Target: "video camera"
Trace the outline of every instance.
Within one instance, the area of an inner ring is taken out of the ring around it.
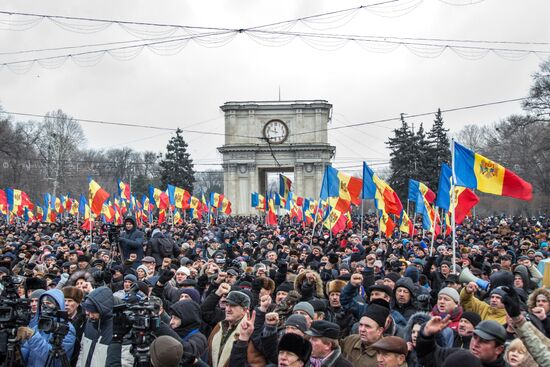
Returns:
[[[125,303],[113,306],[113,312],[120,317],[119,320],[123,320],[124,324],[130,329],[137,331],[145,331],[143,332],[153,331],[160,327],[160,317],[158,314],[160,307],[156,304],[152,302],[142,300],[135,303]]]
[[[30,318],[30,300],[28,299],[20,298],[17,292],[18,286],[23,282],[23,278],[18,276],[10,277],[12,276],[5,276],[2,281],[4,289],[0,297],[0,330],[19,327],[28,325]]]
[[[17,365],[19,350],[19,343],[16,337],[17,329],[22,326],[28,326],[30,319],[30,300],[26,299],[20,298],[17,292],[19,285],[23,282],[23,278],[18,276],[13,277],[9,276],[5,276],[2,280],[2,291],[0,297],[0,358],[3,362],[2,366],[8,367]]]
[[[66,311],[56,310],[49,310],[47,311],[43,311],[38,321],[38,328],[43,331],[47,333],[51,333],[58,334],[64,336],[69,332],[68,316]],[[62,320],[64,321],[57,321]]]
[[[107,228],[108,228],[108,238],[110,243],[114,244],[118,243],[120,235],[120,231],[124,227],[120,225],[109,224]]]
[[[123,330],[127,330],[131,331],[132,348],[131,351],[134,358],[134,366],[141,367],[150,367],[149,345],[154,339],[152,333],[160,327],[161,320],[159,315],[160,307],[159,305],[150,301],[141,300],[131,303],[125,303],[114,306],[113,310],[115,314],[115,322],[120,322]]]

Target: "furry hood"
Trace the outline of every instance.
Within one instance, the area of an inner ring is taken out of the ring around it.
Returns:
[[[412,329],[415,324],[423,324],[430,320],[431,318],[430,314],[425,312],[415,312],[409,319],[407,323],[406,327],[404,331],[405,340],[408,342],[412,341],[411,340]]]
[[[316,272],[312,272],[315,276],[315,297],[323,299],[324,298],[324,286],[319,274]],[[300,292],[302,284],[305,282],[306,278],[306,272],[302,272],[304,273],[299,274],[294,281],[294,289],[299,292]]]
[[[89,271],[84,270],[80,270],[71,275],[67,283],[68,286],[75,286],[77,280],[83,278],[93,286],[95,285],[95,281],[92,275]]]
[[[550,300],[550,290],[549,290],[545,288],[536,288],[531,294],[528,299],[527,304],[527,305],[529,309],[530,310],[535,307],[536,307],[536,297],[541,294],[543,294],[548,298],[546,299]]]

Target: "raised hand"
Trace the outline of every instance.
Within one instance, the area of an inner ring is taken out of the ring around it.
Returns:
[[[502,302],[504,305],[507,313],[512,319],[521,315],[520,305],[520,301],[519,297],[517,293],[513,287],[504,286],[500,288],[506,292],[506,295],[502,298]]]
[[[240,324],[239,340],[244,341],[248,341],[253,333],[254,329],[254,325],[256,314],[254,310],[251,315],[249,310]]]
[[[263,313],[267,312],[268,307],[271,305],[272,301],[272,300],[271,296],[267,295],[265,295],[260,298],[260,305],[259,307],[260,311],[265,312]]]
[[[363,277],[362,275],[358,273],[354,273],[351,277],[350,282],[352,286],[357,287],[361,286],[363,282]]]
[[[437,316],[432,317],[426,324],[424,327],[423,334],[426,336],[431,336],[436,334],[440,332],[444,329],[450,324],[451,320],[451,316],[447,315],[446,317],[442,319],[441,317]]]

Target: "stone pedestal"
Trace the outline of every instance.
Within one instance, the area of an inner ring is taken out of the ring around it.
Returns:
[[[232,202],[233,214],[240,215],[255,214],[256,210],[250,206],[250,193],[255,192],[263,193],[265,186],[265,172],[294,172],[293,190],[296,195],[312,198],[318,198],[325,168],[333,157],[335,152],[335,147],[328,144],[327,126],[331,113],[332,105],[323,100],[306,100],[308,101],[244,102],[228,102],[220,107],[225,114],[225,144],[217,149],[223,156],[224,182],[224,193]],[[266,137],[265,126],[272,120],[282,121],[288,129],[288,133],[280,143]]]

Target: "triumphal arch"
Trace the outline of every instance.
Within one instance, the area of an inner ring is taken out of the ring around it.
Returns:
[[[327,127],[331,117],[332,105],[324,100],[296,100],[294,101],[255,101],[227,102],[219,108],[225,113],[225,144],[217,149],[223,156],[224,182],[224,192],[232,201],[233,214],[242,215],[258,213],[251,205],[251,192],[257,192],[264,195],[273,189],[267,185],[267,177],[277,172],[293,176],[293,190],[298,196],[318,198],[325,166],[330,164],[335,152],[335,147],[329,145]]]

